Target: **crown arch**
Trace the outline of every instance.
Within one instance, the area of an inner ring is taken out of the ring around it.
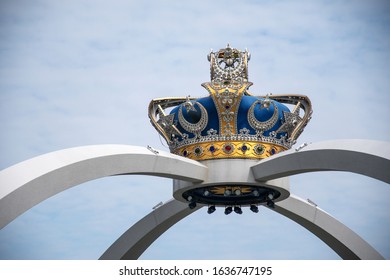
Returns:
[[[288,199],[277,203],[274,211],[292,220],[307,229],[325,243],[342,258],[351,260],[356,259],[372,259],[377,260],[383,258],[376,250],[358,235],[339,221],[321,209],[292,194]],[[172,226],[202,207],[198,206],[192,210],[188,208],[186,204],[176,200],[170,200],[144,217],[125,232],[104,252],[100,258],[101,260],[138,259],[142,254],[155,240]]]
[[[195,161],[150,148],[122,145],[96,145],[79,147],[57,151],[39,156],[12,166],[0,172],[0,229],[33,206],[54,195],[82,183],[107,176],[136,174],[149,175],[184,180],[191,182],[201,182],[205,176],[208,168]]]
[[[159,176],[200,184],[206,179],[210,180],[206,166],[195,161],[181,157],[147,148],[121,145],[100,145],[74,148],[59,151],[40,156],[13,166],[0,172],[0,181],[2,186],[0,196],[0,226],[3,227],[22,213],[47,198],[78,184],[91,180],[107,176],[116,175],[139,174]],[[310,231],[322,240],[344,259],[384,259],[377,251],[350,229],[319,208],[291,194],[287,199],[276,202],[276,206],[273,210],[296,222]],[[188,208],[188,204],[175,200],[171,200],[142,219],[126,232],[102,255],[101,259],[137,258],[162,234],[173,225],[203,206],[199,205],[192,209]],[[343,161],[343,168],[338,167],[331,170],[349,170],[348,165],[355,164],[350,161]],[[388,152],[385,166],[389,165]],[[269,161],[278,159],[278,157],[272,157]],[[365,176],[372,176],[371,172]]]
[[[276,178],[310,172],[321,171],[343,171],[355,173],[377,179],[386,183],[390,183],[390,147],[389,143],[380,141],[353,139],[345,140],[337,140],[320,142],[307,145],[303,144],[302,148],[286,151],[283,153],[264,160],[251,168],[257,181],[266,181]]]

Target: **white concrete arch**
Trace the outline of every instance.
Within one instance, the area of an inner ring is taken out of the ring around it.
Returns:
[[[273,210],[278,213],[283,215],[299,224],[314,234],[325,243],[343,259],[373,259],[375,260],[384,259],[376,250],[358,235],[339,221],[321,209],[294,195],[292,195],[285,200],[278,202]],[[138,259],[147,248],[161,235],[172,226],[187,216],[200,208],[200,206],[191,211],[186,204],[175,200],[171,200],[160,207],[153,211],[131,227],[110,246],[99,259],[104,260],[133,259]]]
[[[309,172],[322,171],[344,171],[356,173],[390,183],[390,143],[380,141],[351,139],[349,140],[338,140],[328,141],[310,144],[297,151],[293,149],[286,151],[263,160],[251,168],[256,181],[266,181],[277,178]]]
[[[199,184],[207,178],[208,168],[201,163],[168,153],[140,147],[120,145],[99,145],[73,148],[46,154],[15,165],[0,172],[0,229],[22,213],[47,198],[78,184],[106,176],[132,174],[141,174],[165,177]],[[256,180],[264,182],[271,179],[306,172],[322,170],[339,170],[359,173],[388,182],[389,148],[387,143],[371,141],[345,140],[317,144],[305,149],[306,153],[312,150],[313,154],[290,151],[262,161],[251,169]],[[382,259],[381,255],[352,231],[321,210],[291,195],[287,200],[278,203],[275,211],[297,222],[312,232],[344,258]],[[132,258],[140,254],[156,239],[172,225],[192,212],[187,208],[186,204],[173,200],[135,224],[141,227],[136,241],[126,247],[126,251],[114,252],[118,258]],[[123,238],[118,239],[101,258],[112,258],[113,253],[121,242],[129,243],[127,231]],[[279,161],[274,171],[268,167]],[[339,228],[343,229],[348,235],[342,235]],[[359,164],[366,163],[362,168]],[[129,231],[134,232],[135,228]]]
[[[124,145],[95,145],[79,147],[57,151],[30,159],[0,171],[0,228],[2,228],[18,216],[37,204],[50,197],[69,188],[88,181],[108,176],[130,174],[143,174],[170,178],[193,182],[202,182],[208,168],[197,162],[165,152],[159,152],[140,147]]]
[[[384,259],[382,255],[356,233],[325,211],[303,199],[295,195],[291,195],[288,199],[278,202],[276,207],[272,210],[296,222],[314,234],[338,254],[341,258],[350,260],[353,259],[376,260]]]
[[[203,207],[199,205],[191,211],[187,204],[174,199],[171,199],[144,217],[126,231],[107,249],[99,259],[103,260],[138,259],[150,245],[172,226],[189,215]]]

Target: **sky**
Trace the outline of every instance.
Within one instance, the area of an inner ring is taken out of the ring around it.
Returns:
[[[162,97],[203,97],[209,94],[199,85],[210,80],[209,63],[206,57],[210,49],[219,50],[227,45],[243,50],[247,47],[252,55],[249,65],[249,80],[255,84],[249,89],[254,95],[277,94],[304,94],[312,100],[314,116],[295,145],[338,139],[365,139],[390,141],[389,113],[390,71],[390,5],[388,1],[256,1],[252,0],[236,1],[96,1],[0,0],[0,170],[45,153],[78,146],[101,144],[123,144],[145,147],[149,145],[158,150],[169,150],[150,123],[147,114],[147,107],[151,99]],[[73,187],[40,203],[0,230],[0,259],[97,259],[122,233],[151,211],[155,204],[172,199],[172,180],[163,178],[136,175],[99,179]],[[203,208],[176,224],[150,246],[140,259],[341,259],[327,245],[296,223],[262,206],[257,214],[243,208],[243,215],[233,213],[226,216],[220,208],[210,216]],[[342,172],[319,172],[292,176],[290,192],[304,198],[308,198],[360,235],[386,258],[390,259],[390,190],[387,184],[361,175]]]

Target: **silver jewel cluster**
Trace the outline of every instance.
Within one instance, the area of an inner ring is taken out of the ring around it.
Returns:
[[[263,105],[262,101],[258,100],[251,105],[251,106],[248,111],[248,115],[247,116],[249,124],[258,132],[262,132],[266,131],[270,129],[275,125],[278,120],[279,110],[278,108],[273,101],[269,101],[273,106],[274,110],[273,114],[269,120],[265,121],[260,121],[256,118],[254,113],[256,105],[259,104]],[[268,107],[267,110],[269,109]]]
[[[198,137],[200,137],[200,133],[204,130],[208,123],[208,115],[207,111],[201,103],[197,102],[194,103],[200,108],[200,110],[201,116],[199,121],[198,122],[194,124],[189,122],[184,118],[182,110],[183,110],[183,106],[187,111],[193,110],[192,111],[196,110],[194,106],[190,105],[187,102],[180,106],[178,114],[178,119],[181,126],[187,131],[193,133]]]
[[[233,81],[240,84],[245,80],[247,80],[246,65],[246,60],[249,60],[250,55],[247,51],[243,52],[237,49],[233,48],[228,44],[226,48],[222,49],[215,53],[211,51],[208,55],[208,60],[211,61],[211,80],[218,84],[222,84],[226,81]]]
[[[292,142],[287,140],[285,136],[282,136],[280,139],[276,138],[276,133],[271,133],[270,136],[265,136],[261,133],[254,135],[249,134],[249,129],[245,128],[241,129],[239,134],[225,135],[219,135],[215,129],[211,129],[207,131],[207,136],[203,136],[190,138],[186,137],[181,141],[175,136],[170,144],[171,151],[188,145],[204,143],[211,142],[226,142],[231,141],[254,142],[261,142],[273,144],[282,146],[288,149],[290,149],[293,144]]]

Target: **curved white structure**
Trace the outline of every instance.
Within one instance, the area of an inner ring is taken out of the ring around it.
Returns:
[[[358,140],[352,139],[350,140],[340,140],[328,141],[310,144],[297,151],[293,149],[286,151],[263,160],[256,166],[252,167],[255,179],[259,181],[265,181],[276,178],[309,172],[320,171],[344,171],[356,173],[380,180],[390,184],[390,144],[387,142],[367,140]]]
[[[106,260],[133,259],[138,259],[147,248],[160,236],[172,226],[178,222],[202,207],[201,205],[193,209],[189,209],[188,204],[172,199],[167,202],[144,217],[131,227],[110,246],[99,259]]]
[[[201,185],[205,180],[207,184],[213,184],[214,177],[209,175],[209,167],[198,162],[168,153],[145,148],[121,145],[97,145],[67,149],[43,155],[17,164],[0,172],[0,229],[19,215],[45,199],[69,188],[87,181],[111,175],[142,174],[172,178],[177,182],[190,182],[189,185]],[[354,172],[389,182],[390,153],[389,144],[384,142],[356,140],[340,140],[313,144],[301,151],[288,151],[261,161],[247,170],[248,176],[260,183],[265,183],[269,180],[305,172],[325,170],[337,170]],[[274,210],[300,224],[321,239],[343,258],[348,259],[384,259],[380,254],[356,234],[331,216],[320,209],[292,195],[288,198],[278,202]],[[171,226],[197,209],[191,210],[182,202],[173,200],[153,211],[126,232],[102,255],[101,259],[128,259],[138,258],[147,247]]]
[[[37,204],[54,195],[69,188],[88,181],[112,175],[141,174],[157,176],[196,182],[201,182],[205,176],[207,168],[198,162],[164,152],[154,152],[146,148],[123,145],[98,145],[73,148],[58,151],[33,158],[10,167],[0,172],[0,228],[2,228],[18,216]]]
[[[314,234],[336,252],[342,259],[359,259],[374,260],[385,259],[376,250],[358,235],[342,223],[318,207],[294,195],[292,195],[287,199],[276,204],[278,205],[272,210],[283,215],[299,224]]]
[[[273,210],[278,213],[283,215],[301,225],[318,237],[339,255],[342,259],[371,259],[378,260],[383,258],[375,249],[354,232],[339,221],[321,209],[303,200],[296,196],[292,195],[287,199],[276,204],[277,205]],[[128,259],[137,259],[156,239],[173,225],[200,208],[200,206],[191,211],[186,204],[175,200],[169,201],[146,216],[130,228],[107,249],[100,259],[105,260]]]

